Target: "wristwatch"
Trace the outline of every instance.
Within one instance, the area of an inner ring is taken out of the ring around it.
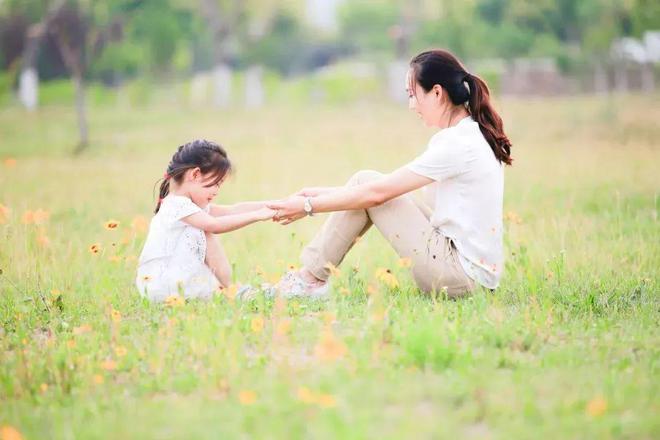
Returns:
[[[313,209],[311,203],[311,198],[309,197],[305,197],[304,202],[304,207],[303,207],[306,214],[306,215],[311,216],[313,216]]]

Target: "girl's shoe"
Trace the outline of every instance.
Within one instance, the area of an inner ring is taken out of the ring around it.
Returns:
[[[281,296],[288,299],[293,298],[301,298],[324,299],[329,296],[329,282],[325,282],[322,286],[315,286],[302,279],[297,271],[289,271],[284,275],[276,285],[269,288],[266,292],[267,296]]]
[[[239,301],[248,301],[254,299],[258,293],[257,289],[256,289],[249,284],[244,285],[240,286],[236,294],[235,299]]]

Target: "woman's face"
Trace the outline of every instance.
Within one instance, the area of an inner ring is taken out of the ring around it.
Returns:
[[[412,72],[409,69],[406,80],[406,89],[409,99],[408,101],[410,110],[414,110],[428,127],[438,127],[445,112],[445,106],[442,99],[444,91],[440,85],[435,85],[434,88],[427,92],[418,84],[413,79]]]

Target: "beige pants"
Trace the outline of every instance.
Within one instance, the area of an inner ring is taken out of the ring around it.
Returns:
[[[331,214],[317,235],[303,251],[301,257],[304,267],[321,280],[326,280],[330,274],[327,263],[338,266],[357,240],[374,224],[393,247],[400,257],[412,259],[412,273],[418,287],[425,292],[445,292],[450,297],[456,297],[471,293],[475,286],[474,281],[466,275],[458,259],[458,253],[452,242],[431,226],[429,221],[430,211],[418,205],[411,195],[404,195],[377,206],[363,210],[338,211]],[[347,186],[359,185],[372,180],[380,178],[382,174],[375,171],[364,170],[357,173],[348,181]]]

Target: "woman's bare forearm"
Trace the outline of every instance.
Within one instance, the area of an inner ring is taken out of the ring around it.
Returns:
[[[342,186],[331,186],[327,187],[308,187],[304,188],[296,193],[294,194],[297,195],[311,197],[315,197],[324,194],[330,193],[345,188]]]

